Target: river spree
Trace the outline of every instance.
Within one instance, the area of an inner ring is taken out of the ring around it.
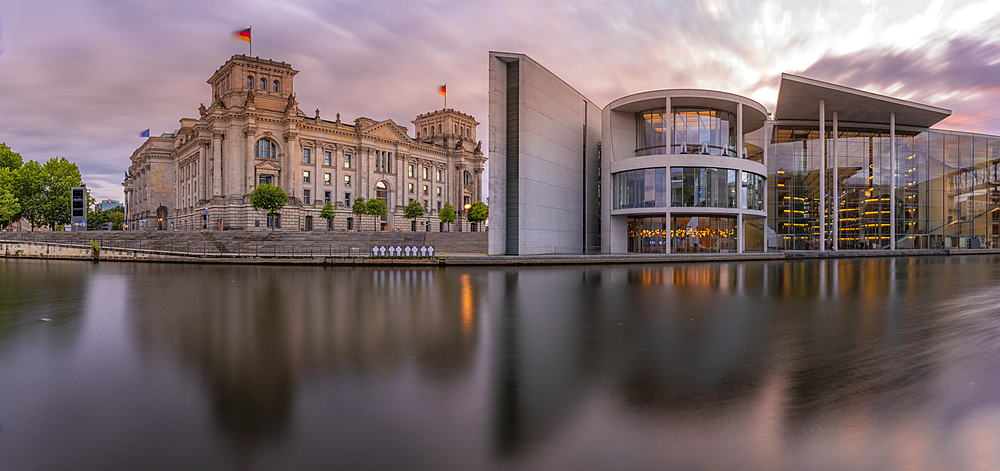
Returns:
[[[1000,469],[1000,256],[964,256],[553,268],[354,269],[0,260],[0,469],[257,469]]]

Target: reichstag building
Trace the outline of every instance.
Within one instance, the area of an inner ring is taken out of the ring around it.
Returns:
[[[415,200],[424,206],[429,218],[422,218],[422,230],[438,231],[444,227],[436,216],[443,205],[450,202],[462,215],[465,205],[481,200],[484,157],[476,138],[477,121],[471,116],[449,108],[416,116],[413,135],[391,120],[378,121],[360,116],[351,123],[321,118],[319,109],[311,117],[300,109],[293,88],[293,77],[299,72],[286,63],[235,54],[207,80],[212,92],[210,106],[200,106],[198,118],[183,118],[177,131],[148,138],[131,156],[131,164],[123,182],[129,230],[248,229],[327,230],[327,222],[318,216],[328,201],[338,214],[330,228],[341,230],[411,230],[411,221],[402,218],[404,206]],[[277,184],[289,194],[289,203],[274,220],[251,208],[247,196],[261,183]],[[389,213],[380,219],[352,216],[352,201],[360,197],[382,199]]]

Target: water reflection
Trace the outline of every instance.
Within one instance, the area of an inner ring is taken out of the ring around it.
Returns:
[[[351,269],[0,261],[0,399],[0,452],[16,470],[46,456],[43,468],[97,467],[111,459],[136,468],[185,468],[208,462],[221,469],[342,468],[564,469],[733,468],[965,469],[1000,465],[1000,287],[1000,256],[945,257],[516,269]],[[91,451],[44,455],[48,448]]]

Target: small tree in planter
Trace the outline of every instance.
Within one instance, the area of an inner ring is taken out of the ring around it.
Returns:
[[[374,198],[367,200],[366,205],[367,209],[366,214],[373,216],[376,231],[379,230],[378,225],[378,220],[387,214],[387,206],[381,199]]]
[[[363,216],[368,214],[367,211],[367,201],[363,197],[359,197],[354,200],[352,208],[352,213],[358,217],[358,230],[363,230]]]
[[[323,207],[320,213],[320,217],[327,220],[328,230],[332,230],[332,223],[336,215],[333,206],[331,202],[327,202]]]
[[[411,220],[411,229],[415,231],[415,219],[424,216],[424,208],[421,204],[416,201],[412,201],[404,208],[404,217]]]
[[[260,185],[253,190],[249,197],[250,204],[254,210],[264,210],[270,215],[279,212],[287,203],[288,197],[284,190],[277,186],[265,183]]]
[[[454,206],[449,203],[445,203],[439,212],[439,219],[444,223],[448,224],[448,230],[450,233],[450,224],[455,222],[456,218],[456,210]]]
[[[481,201],[474,202],[469,209],[467,219],[472,223],[481,223],[486,221],[488,217],[488,206]]]

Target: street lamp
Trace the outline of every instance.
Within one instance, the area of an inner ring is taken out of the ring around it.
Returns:
[[[468,221],[468,212],[471,207],[471,204],[467,203],[464,205],[465,215],[465,216]],[[471,230],[471,225],[470,228]]]

